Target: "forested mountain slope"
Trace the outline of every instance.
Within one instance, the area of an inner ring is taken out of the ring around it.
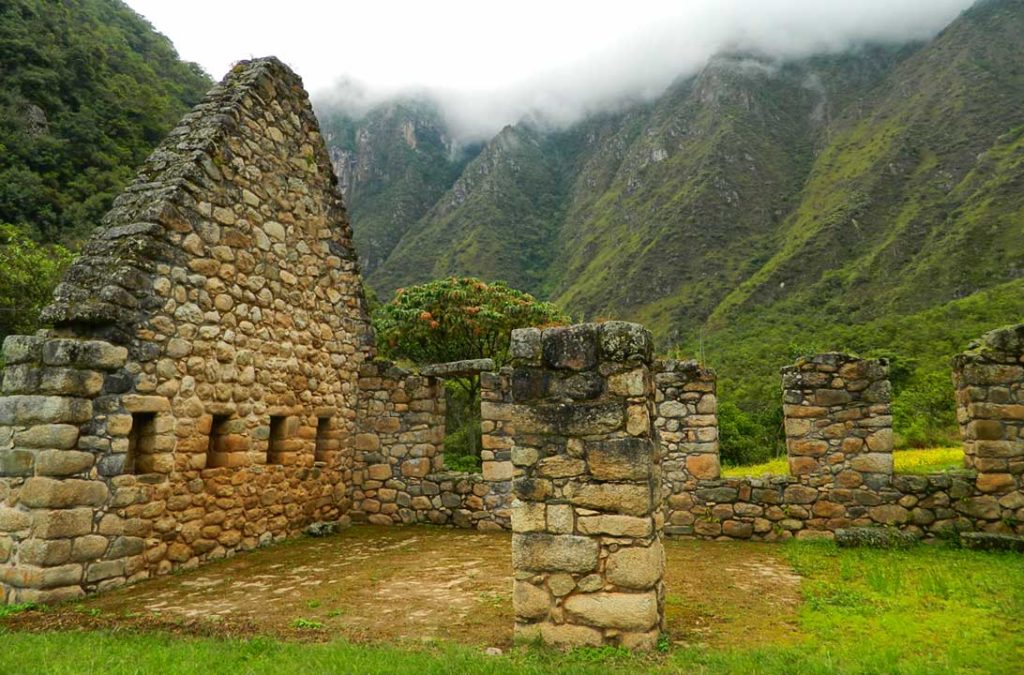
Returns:
[[[21,226],[43,240],[75,243],[86,237],[141,162],[188,109],[204,95],[212,83],[197,65],[181,62],[169,40],[154,31],[151,25],[118,0],[5,0],[0,9],[0,222]]]

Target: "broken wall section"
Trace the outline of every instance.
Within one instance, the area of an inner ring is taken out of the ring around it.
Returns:
[[[445,412],[446,398],[443,380],[439,377],[417,374],[383,360],[362,365],[359,378],[358,433],[354,440],[354,477],[350,492],[353,504],[351,519],[379,525],[423,523],[486,530],[506,529],[510,526],[511,472],[510,451],[501,439],[500,422],[489,418],[489,402],[504,397],[502,377],[491,373],[481,373],[483,444],[482,473],[451,472],[444,466]],[[425,367],[424,372],[445,372],[442,367],[459,363]]]

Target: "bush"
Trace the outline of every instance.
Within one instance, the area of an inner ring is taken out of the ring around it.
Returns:
[[[25,235],[23,231],[15,226],[0,224],[0,340],[11,334],[30,334],[39,328],[39,313],[50,302],[54,288],[73,258],[72,254],[60,245],[46,246],[38,244]]]

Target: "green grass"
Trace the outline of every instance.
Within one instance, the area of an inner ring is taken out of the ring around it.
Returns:
[[[907,551],[842,550],[827,542],[791,542],[780,549],[802,579],[798,624],[803,638],[794,643],[753,647],[742,644],[715,648],[661,644],[665,652],[638,656],[611,647],[562,653],[526,644],[500,656],[488,656],[478,649],[446,643],[409,643],[392,646],[361,646],[339,641],[319,644],[284,643],[262,638],[247,640],[186,639],[162,634],[121,632],[0,633],[0,673],[191,673],[200,668],[204,673],[611,673],[656,672],[743,673],[1014,673],[1024,657],[1024,633],[1018,628],[1024,613],[1024,558],[1014,554],[993,554],[924,545]]]
[[[901,450],[894,451],[894,469],[897,474],[923,474],[961,468],[963,467],[963,448],[955,447],[953,448],[937,448]],[[788,475],[787,457],[779,457],[767,462],[743,466],[723,466],[722,477],[734,477],[770,475]]]

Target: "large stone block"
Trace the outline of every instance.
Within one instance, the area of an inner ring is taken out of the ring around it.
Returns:
[[[44,448],[61,450],[74,448],[78,439],[79,431],[77,426],[66,424],[49,424],[35,426],[14,435],[14,444],[19,447],[30,448]]]
[[[653,441],[644,438],[626,437],[586,443],[585,450],[587,463],[590,473],[595,479],[605,481],[623,481],[646,480],[651,476],[655,449]]]
[[[36,511],[32,515],[32,535],[46,539],[67,538],[86,535],[92,533],[94,509],[90,508],[74,508],[76,509]]]
[[[640,324],[618,321],[609,321],[599,325],[600,354],[603,359],[615,362],[638,361],[646,363],[650,362],[653,349],[653,339],[651,333]]]
[[[81,424],[92,418],[92,402],[86,399],[56,396],[20,395],[0,397],[0,425],[21,425],[25,426],[56,423]]]
[[[605,570],[606,580],[620,587],[631,589],[643,590],[655,587],[663,578],[665,567],[665,556],[663,547],[660,540],[655,540],[651,545],[646,547],[639,545],[621,548],[610,554],[607,560]]]
[[[621,515],[597,515],[595,516],[581,516],[577,521],[580,532],[584,534],[607,535],[617,537],[648,537],[653,531],[653,520],[649,517],[637,517]]]
[[[598,627],[634,631],[646,631],[655,627],[659,620],[657,598],[657,593],[653,591],[642,593],[629,593],[601,592],[586,594],[577,594],[566,599],[564,606],[568,617],[574,622]]]
[[[547,329],[542,332],[542,345],[544,364],[549,368],[580,371],[592,369],[597,365],[598,347],[597,327],[592,324],[581,324],[572,326]]]
[[[60,509],[78,506],[98,506],[103,504],[110,493],[104,481],[65,479],[61,480],[45,477],[37,477],[26,480],[20,494],[20,500],[23,505],[32,508],[55,508]]]
[[[549,614],[552,603],[548,591],[525,581],[516,580],[513,584],[513,606],[516,617],[520,619],[533,620],[545,618]]]
[[[579,573],[593,571],[597,566],[600,545],[597,540],[587,537],[568,535],[555,535],[538,533],[513,534],[512,549],[514,570],[559,571]]]
[[[651,512],[651,489],[649,485],[643,484],[622,484],[618,483],[586,484],[570,483],[565,489],[567,496],[572,504],[586,508],[601,511],[636,516],[644,516]]]

